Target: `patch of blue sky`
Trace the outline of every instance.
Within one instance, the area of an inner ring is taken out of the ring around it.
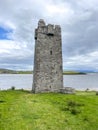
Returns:
[[[12,34],[12,30],[10,29],[6,29],[2,27],[0,27],[0,40],[11,40],[8,36],[11,32]]]

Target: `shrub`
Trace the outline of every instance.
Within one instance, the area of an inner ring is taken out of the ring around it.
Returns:
[[[68,101],[67,105],[71,107],[80,106],[84,106],[84,104],[73,101]]]
[[[81,113],[80,107],[85,105],[83,103],[79,103],[75,101],[70,100],[67,102],[67,106],[62,109],[64,111],[69,111],[71,114],[76,115],[80,113]]]
[[[96,93],[97,97],[98,95],[98,90]]]
[[[11,90],[15,90],[15,86],[13,86],[12,85]]]
[[[88,88],[84,91],[87,92],[91,89]]]
[[[81,111],[75,108],[74,108],[70,110],[71,112],[71,114],[76,115],[80,113]]]
[[[73,107],[77,105],[78,104],[74,101],[68,101],[67,105],[71,107]]]

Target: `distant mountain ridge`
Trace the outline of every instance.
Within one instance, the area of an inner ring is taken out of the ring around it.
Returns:
[[[32,71],[18,71],[14,70],[4,69],[1,68],[0,70],[0,74],[32,74],[34,72]]]
[[[16,71],[7,69],[2,69],[1,67],[0,72],[0,74],[9,73],[16,73]]]
[[[82,74],[86,74],[86,72],[74,71],[63,71],[63,75],[75,75]]]
[[[28,70],[30,71],[25,70],[27,71],[19,70],[20,71],[15,70],[5,69],[1,68],[0,70],[0,74],[33,74],[33,70]],[[86,70],[74,70],[76,71],[72,70],[71,71],[69,70],[70,71],[64,70],[63,71],[63,75],[72,75],[81,74],[92,73],[96,73],[94,71]]]

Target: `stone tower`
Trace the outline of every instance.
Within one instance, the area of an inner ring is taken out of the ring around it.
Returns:
[[[63,81],[62,64],[62,52],[61,35],[61,29],[59,25],[55,25],[55,26],[51,24],[46,25],[44,21],[41,18],[38,23],[38,27],[39,28],[35,29],[35,49],[34,66],[33,84],[33,89],[32,87],[33,92],[37,93],[40,92],[59,92],[63,87]]]

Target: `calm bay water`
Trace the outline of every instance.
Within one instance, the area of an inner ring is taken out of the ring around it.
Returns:
[[[79,90],[86,90],[88,88],[91,90],[98,90],[98,73],[90,73],[86,75],[65,75],[63,76],[64,80],[64,86],[67,87],[72,87]],[[5,90],[11,88],[13,86],[15,86],[16,89],[22,89],[22,88],[27,90],[31,90],[32,89],[33,75],[31,74],[0,74],[0,88],[1,90]]]

